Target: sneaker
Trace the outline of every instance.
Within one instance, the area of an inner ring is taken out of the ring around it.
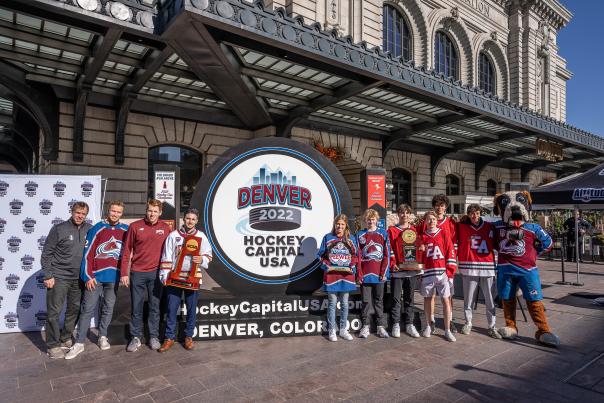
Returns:
[[[152,337],[149,342],[149,347],[153,350],[158,350],[161,346],[161,344],[158,338],[154,337]]]
[[[336,330],[335,329],[331,329],[330,331],[329,329],[329,335],[328,337],[329,341],[333,342],[337,342],[338,338],[337,340]]]
[[[361,329],[359,333],[359,337],[362,338],[368,338],[369,334],[370,334],[370,330],[368,325],[364,325]]]
[[[395,323],[394,325],[393,323],[392,331],[391,333],[392,337],[396,338],[400,338],[400,325],[399,323]]]
[[[107,337],[105,336],[101,336],[98,341],[98,345],[101,350],[107,350],[111,347]]]
[[[137,337],[133,337],[129,344],[128,343],[127,350],[129,352],[136,352],[141,345],[141,342],[139,338]]]
[[[377,335],[382,338],[388,338],[390,337],[384,326],[378,326],[377,329]]]
[[[353,339],[352,335],[351,335],[347,329],[341,329],[339,333],[340,337],[347,341],[352,341]]]
[[[464,335],[469,335],[470,333],[472,328],[472,324],[471,323],[467,323],[463,325],[461,332]]]
[[[436,335],[438,335],[438,328],[436,326],[435,321],[431,321],[430,324],[431,334]]]
[[[74,344],[72,339],[70,339],[66,341],[61,343],[60,347],[64,349],[70,349],[73,345]]]
[[[427,338],[431,337],[432,331],[430,326],[426,326],[422,331],[422,333],[421,335],[426,338]]]
[[[68,360],[72,359],[76,357],[81,353],[83,352],[85,348],[83,343],[75,343],[69,350],[65,355],[64,359]]]
[[[420,336],[420,335],[413,324],[410,324],[406,325],[406,334],[414,338],[419,338]]]
[[[455,342],[457,340],[451,331],[445,331],[444,337],[447,341],[451,342]]]
[[[65,357],[65,353],[63,349],[60,347],[53,347],[55,348],[50,348],[47,353],[50,358],[53,359],[61,359]]]
[[[453,333],[458,333],[458,330],[454,322],[451,319],[450,324],[450,331]]]
[[[498,330],[494,327],[490,328],[489,328],[487,332],[488,336],[489,336],[495,339],[502,339],[502,337]]]

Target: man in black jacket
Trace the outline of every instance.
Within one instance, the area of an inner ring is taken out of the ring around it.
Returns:
[[[72,207],[70,219],[52,227],[46,240],[42,253],[41,262],[44,273],[44,283],[47,288],[47,309],[46,340],[48,355],[53,359],[64,358],[64,348],[70,348],[73,342],[71,337],[77,320],[80,307],[82,291],[79,278],[80,270],[87,233],[92,226],[84,221],[90,209],[85,202],[75,202]],[[63,329],[59,328],[59,316],[66,299],[67,303]]]
[[[582,252],[583,238],[591,229],[591,224],[583,218],[581,212],[577,210],[574,215],[566,220],[563,225],[567,233],[566,235],[567,239],[567,253],[566,257],[567,261],[577,261],[575,254],[576,250],[575,244],[576,240],[575,233],[575,218],[578,222],[578,226],[579,232],[578,231],[579,251],[579,260],[582,261]]]

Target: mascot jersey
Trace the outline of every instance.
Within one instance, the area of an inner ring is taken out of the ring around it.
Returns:
[[[454,274],[457,266],[454,247],[450,239],[443,230],[438,227],[434,233],[424,232],[421,236],[421,242],[426,248],[423,255],[424,273],[421,277],[426,278],[437,276],[441,276],[446,271]]]
[[[370,284],[381,283],[380,279],[383,275],[387,281],[390,274],[389,269],[390,248],[387,231],[378,228],[374,231],[362,230],[357,233],[357,239],[359,247],[359,253],[358,276],[363,283]]]
[[[316,256],[322,261],[322,269],[324,270],[323,289],[327,292],[350,292],[356,290],[356,268],[358,257],[358,246],[355,238],[353,237],[346,239],[336,236],[331,233],[324,236],[319,250]],[[328,272],[328,266],[344,267],[348,267],[352,269],[351,273],[336,271]]]
[[[458,247],[457,254],[459,271],[462,275],[488,277],[495,277],[494,248],[494,225],[481,219],[480,224],[476,226],[470,223],[457,223],[457,230]]]
[[[420,245],[421,240],[419,235],[417,235],[417,228],[412,225],[408,228],[404,229],[399,225],[395,225],[388,228],[388,233],[391,250],[390,257],[390,266],[392,270],[399,264],[405,262],[405,257],[403,251],[403,243],[402,234],[404,230],[408,229],[416,233],[416,241],[415,243],[416,247]],[[396,272],[392,271],[391,276],[392,277],[410,277],[421,273],[422,271],[406,270]],[[416,258],[419,264],[422,262],[422,255],[420,251],[416,251]]]
[[[99,282],[117,282],[119,278],[119,264],[122,246],[128,226],[119,222],[116,226],[112,226],[104,220],[96,224],[88,231],[86,239],[86,244],[80,271],[80,276],[83,281],[88,281],[94,278]]]
[[[553,243],[551,238],[537,223],[524,223],[520,227],[524,237],[520,240],[507,240],[507,232],[516,228],[510,227],[501,220],[495,223],[495,245],[498,252],[498,269],[508,267],[528,271],[536,269],[536,262],[539,254],[550,249]]]

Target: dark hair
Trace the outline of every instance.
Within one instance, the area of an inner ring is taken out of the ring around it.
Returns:
[[[194,208],[189,208],[184,212],[183,217],[183,219],[186,215],[190,214],[193,214],[199,217],[199,213],[198,209]]]
[[[450,201],[448,197],[444,194],[438,194],[432,197],[432,207],[436,207],[436,205],[442,204],[444,203],[448,209],[449,205],[450,207]]]
[[[468,205],[466,210],[466,214],[470,214],[477,211],[482,211],[482,209],[480,205],[475,203]]]
[[[88,212],[89,211],[89,207],[87,203],[82,201],[77,201],[72,205],[71,212],[75,212],[78,209],[84,209]]]
[[[399,213],[405,212],[410,213],[412,213],[412,209],[410,205],[405,203],[401,203],[397,208],[396,212]]]

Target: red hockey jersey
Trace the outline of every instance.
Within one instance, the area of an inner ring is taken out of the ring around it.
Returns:
[[[445,215],[443,219],[437,221],[437,227],[445,232],[451,241],[454,246],[457,247],[456,222],[450,217]],[[423,220],[418,227],[420,230],[417,232],[425,233],[426,229],[426,224]]]
[[[470,223],[457,223],[457,233],[458,245],[457,254],[459,271],[462,275],[488,277],[495,276],[494,243],[494,225],[481,219],[481,222],[477,227]]]
[[[438,228],[433,234],[426,231],[421,235],[421,243],[425,246],[425,250],[423,256],[424,272],[423,277],[439,276],[446,272],[448,277],[452,277],[454,275],[457,265],[455,253],[455,249],[449,237],[443,229]]]

